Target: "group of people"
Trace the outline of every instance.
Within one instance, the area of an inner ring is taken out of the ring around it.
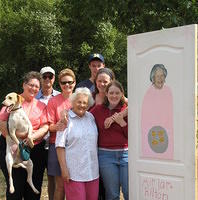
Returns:
[[[124,91],[120,82],[116,80],[113,71],[105,66],[104,57],[100,54],[91,54],[89,58],[89,68],[91,72],[91,77],[87,80],[83,81],[76,85],[76,78],[74,72],[68,68],[62,70],[58,75],[58,81],[61,89],[60,93],[52,88],[55,80],[55,71],[50,67],[44,67],[38,72],[33,71],[26,74],[23,81],[23,91],[21,95],[24,99],[22,106],[29,119],[32,124],[33,130],[32,138],[34,142],[34,146],[31,150],[30,157],[33,163],[33,183],[40,194],[35,194],[26,182],[27,176],[26,171],[22,168],[13,168],[13,176],[15,191],[12,195],[7,188],[6,194],[7,200],[36,200],[40,199],[42,185],[45,168],[47,168],[48,182],[48,192],[49,200],[67,200],[92,200],[105,199],[107,200],[120,199],[120,186],[123,193],[124,199],[128,200],[128,137],[127,108],[127,99],[124,95]],[[8,174],[5,160],[6,148],[7,122],[9,114],[4,106],[0,112],[0,130],[2,134],[0,137],[0,166],[6,179],[7,187],[9,188]],[[27,135],[23,133],[17,132],[17,137],[24,141]]]

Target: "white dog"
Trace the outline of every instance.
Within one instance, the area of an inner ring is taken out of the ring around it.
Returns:
[[[31,138],[32,131],[32,127],[31,123],[28,118],[21,106],[23,99],[21,96],[13,92],[7,95],[2,103],[2,104],[6,106],[9,113],[8,124],[8,133],[6,137],[7,148],[6,151],[6,162],[8,171],[10,188],[10,193],[14,193],[15,189],[14,188],[12,176],[12,167],[19,168],[17,167],[22,167],[26,169],[27,171],[27,181],[33,190],[34,192],[38,194],[39,192],[34,186],[32,180],[33,164],[30,158],[26,161],[23,161],[20,155],[19,149],[18,146],[20,142],[15,133],[17,131],[21,133],[28,133],[29,143],[28,143],[31,148],[35,145],[34,144]],[[16,146],[17,144],[17,152],[13,154],[13,149],[14,145]]]

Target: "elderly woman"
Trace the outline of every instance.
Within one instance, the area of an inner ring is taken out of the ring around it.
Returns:
[[[63,131],[58,131],[56,139],[56,149],[61,169],[62,179],[63,177],[64,182],[66,197],[67,200],[97,200],[98,196],[99,172],[98,166],[97,147],[97,142],[98,134],[97,129],[93,115],[87,111],[89,107],[93,105],[94,101],[90,92],[89,88],[77,88],[70,98],[72,106],[72,109],[68,111],[68,124],[67,128]]]
[[[66,129],[66,121],[63,117],[61,113],[65,110],[70,110],[71,106],[69,99],[73,92],[73,90],[76,84],[76,78],[74,73],[71,69],[67,68],[61,71],[58,76],[59,84],[61,88],[61,94],[58,95],[50,99],[47,106],[48,116],[48,120],[50,124],[49,130],[50,132],[49,148],[48,159],[48,176],[56,177],[55,178],[55,186],[54,199],[59,200],[63,200],[64,198],[64,188],[63,181],[61,176],[61,172],[56,152],[55,147],[56,132],[62,130]]]
[[[174,150],[173,145],[174,138],[173,131],[173,97],[171,89],[167,84],[164,84],[167,76],[167,71],[163,64],[155,64],[152,68],[150,74],[150,80],[152,83],[145,93],[142,104],[141,122],[142,142],[142,152],[144,156],[149,157],[168,159],[172,159]]]
[[[45,166],[45,151],[44,147],[45,143],[42,139],[48,130],[47,118],[46,109],[46,105],[43,103],[35,99],[40,87],[40,73],[32,71],[28,73],[24,76],[23,87],[23,92],[21,95],[24,99],[22,106],[32,125],[33,131],[32,138],[34,142],[34,147],[31,151],[30,157],[33,163],[33,181],[35,188],[41,192],[41,188],[43,179],[43,177]],[[27,179],[27,174],[25,169],[21,168],[13,168],[13,172],[12,174],[14,183],[15,191],[13,194],[9,193],[8,187],[7,189],[6,198],[9,200],[23,200],[21,199],[28,200],[35,200],[40,199],[40,194],[35,194],[26,181]],[[5,137],[7,133],[8,134],[6,125],[9,114],[4,107],[0,112],[0,130]],[[1,149],[0,154],[0,165],[6,179],[7,187],[8,185],[8,175],[6,166],[5,161],[5,154]],[[24,139],[27,135],[23,133],[17,132],[17,137]]]
[[[165,79],[167,75],[167,71],[163,64],[155,64],[152,69],[150,73],[150,80],[154,86],[155,88],[160,89],[162,88],[165,82]]]

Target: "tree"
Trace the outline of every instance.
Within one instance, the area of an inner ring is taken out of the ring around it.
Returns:
[[[88,55],[93,52],[99,52],[103,54],[105,58],[106,65],[111,68],[116,73],[116,77],[123,83],[126,90],[127,80],[127,36],[133,34],[151,31],[194,23],[196,23],[198,19],[198,4],[196,0],[191,1],[185,0],[175,0],[177,1],[161,0],[152,1],[146,0],[127,0],[123,1],[107,0],[98,1],[98,0],[67,0],[63,1],[59,1],[56,8],[59,10],[57,18],[62,30],[62,38],[64,46],[62,51],[63,57],[67,58],[68,63],[75,69],[78,81],[82,80],[89,76],[87,73],[87,65]]]
[[[15,91],[19,92],[22,85],[22,80],[23,74],[29,71],[34,70],[39,71],[42,66],[49,65],[55,65],[59,62],[58,58],[61,51],[61,32],[59,27],[56,21],[56,17],[54,13],[52,1],[34,0],[21,1],[19,0],[11,1],[1,0],[0,29],[0,69],[1,73],[0,80],[0,84],[7,87],[2,88],[1,94],[5,94],[4,95],[10,91]]]
[[[122,82],[126,91],[127,81],[127,36],[134,34],[190,24],[197,23],[198,19],[198,2],[195,0],[177,0],[173,1],[165,0],[158,0],[154,1],[148,0],[127,0],[123,1],[109,0],[45,0],[0,0],[0,83],[2,85],[7,85],[1,91],[1,96],[5,96],[10,90],[18,91],[20,87],[21,78],[24,73],[31,70],[35,70],[39,71],[42,66],[50,65],[55,68],[57,72],[66,67],[71,67],[75,72],[77,76],[77,82],[89,77],[88,70],[88,57],[90,53],[97,52],[102,53],[105,58],[106,66],[112,68],[116,75],[117,79]]]

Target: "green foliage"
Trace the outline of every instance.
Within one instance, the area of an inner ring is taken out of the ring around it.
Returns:
[[[56,64],[56,57],[58,57],[61,52],[61,32],[60,28],[57,23],[55,13],[54,15],[53,10],[52,1],[19,1],[8,1],[2,0],[1,3],[0,28],[0,71],[4,71],[1,73],[0,82],[1,85],[6,85],[7,87],[2,88],[1,93],[5,95],[10,90],[19,92],[21,87],[21,81],[23,74],[28,71],[35,70],[40,70],[41,66],[47,65]],[[8,80],[10,82],[7,84]]]
[[[151,31],[190,24],[197,23],[198,19],[198,4],[196,0],[177,0],[173,1],[167,0],[127,0],[123,1],[109,0],[44,0],[0,0],[0,84],[4,86],[1,90],[1,97],[10,91],[20,91],[21,85],[21,79],[24,73],[31,70],[35,70],[39,71],[42,66],[50,65],[56,69],[57,73],[62,69],[66,67],[71,67],[75,72],[77,76],[77,82],[89,77],[89,73],[87,60],[90,53],[97,52],[102,53],[105,58],[106,66],[112,68],[116,75],[117,79],[121,81],[126,89],[127,83],[127,35]]]

